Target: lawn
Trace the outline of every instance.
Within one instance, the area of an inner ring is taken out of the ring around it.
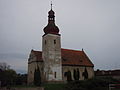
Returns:
[[[42,86],[46,89],[44,90],[63,90],[65,85],[66,84],[45,84]]]

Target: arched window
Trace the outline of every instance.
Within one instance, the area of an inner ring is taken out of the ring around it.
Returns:
[[[67,74],[67,80],[68,82],[72,81],[71,71],[68,71]]]
[[[76,69],[74,69],[73,74],[74,80],[79,80],[80,76],[80,73],[78,67],[76,71]]]
[[[56,40],[54,40],[54,44],[56,44]]]
[[[85,71],[83,73],[84,79],[88,79],[88,73],[86,68],[85,66]]]

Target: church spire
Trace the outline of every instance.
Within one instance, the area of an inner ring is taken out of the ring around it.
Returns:
[[[53,10],[52,9],[52,5],[53,5],[51,0],[51,9],[48,13],[48,23],[54,23],[55,21],[54,17],[55,19],[55,15],[53,14],[55,14]]]
[[[54,16],[55,13],[52,9],[52,5],[53,5],[51,1],[51,9],[48,13],[48,24],[44,29],[45,34],[59,34],[59,29],[55,24],[55,14]]]

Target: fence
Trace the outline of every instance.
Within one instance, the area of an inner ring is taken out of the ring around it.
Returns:
[[[120,84],[109,84],[109,90],[118,89],[120,89]]]

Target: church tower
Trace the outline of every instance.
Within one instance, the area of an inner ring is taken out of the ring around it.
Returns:
[[[44,69],[45,81],[62,81],[62,66],[61,62],[62,64],[61,57],[61,39],[60,39],[61,37],[59,33],[59,29],[55,24],[55,17],[54,13],[55,14],[53,10],[52,9],[52,3],[51,5],[51,9],[48,13],[48,24],[44,29],[44,34],[42,38],[42,56],[44,63]]]

